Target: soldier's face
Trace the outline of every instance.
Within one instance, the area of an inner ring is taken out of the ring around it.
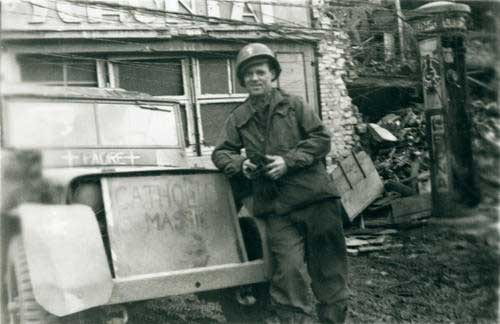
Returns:
[[[251,96],[256,96],[265,94],[269,92],[272,88],[272,81],[275,76],[275,72],[270,67],[268,63],[258,63],[248,67],[244,72],[243,77],[245,87]]]

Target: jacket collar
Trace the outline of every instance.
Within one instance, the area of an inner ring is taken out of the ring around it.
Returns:
[[[269,103],[270,114],[276,113],[285,116],[290,106],[283,104],[288,101],[288,94],[282,90],[278,88],[273,88],[271,96]],[[252,105],[249,98],[240,106],[238,114],[237,121],[237,126],[240,127],[247,123],[256,113],[256,109]]]

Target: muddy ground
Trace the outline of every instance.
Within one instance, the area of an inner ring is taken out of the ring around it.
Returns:
[[[393,236],[394,243],[401,243],[403,247],[385,251],[349,257],[351,295],[348,323],[497,323],[498,296],[497,298],[499,257],[496,245],[488,244],[481,236],[460,234],[452,228],[430,222],[416,228],[401,230]],[[134,308],[129,322],[136,323],[224,323],[225,319],[218,304],[201,302],[194,296],[186,296],[145,302]]]

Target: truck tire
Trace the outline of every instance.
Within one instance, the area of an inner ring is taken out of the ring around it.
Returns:
[[[4,282],[7,294],[8,324],[61,324],[60,319],[56,316],[46,311],[35,299],[25,252],[22,240],[20,235],[16,235],[10,240],[7,253],[7,267]]]

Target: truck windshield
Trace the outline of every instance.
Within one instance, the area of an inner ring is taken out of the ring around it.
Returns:
[[[175,112],[172,105],[144,105],[105,103],[29,101],[14,100],[7,104],[5,117],[6,127],[5,137],[8,146],[23,148],[65,148],[128,147],[172,147],[179,146],[179,140]]]

